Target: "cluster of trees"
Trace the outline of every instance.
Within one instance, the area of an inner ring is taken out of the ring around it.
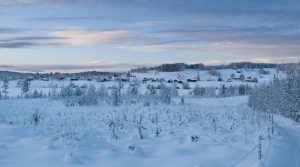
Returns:
[[[287,74],[287,78],[282,79],[274,78],[273,81],[268,84],[255,87],[251,93],[249,100],[249,106],[255,109],[260,111],[274,113],[278,113],[282,115],[293,119],[300,122],[300,68],[296,70],[290,70]]]
[[[44,94],[41,92],[37,92],[39,91],[35,90],[31,93],[29,93],[30,81],[26,80],[21,80],[17,83],[18,87],[20,87],[22,95],[21,96],[21,97],[30,98],[39,98],[44,97]],[[2,90],[0,92],[0,99],[8,99],[9,97],[9,80],[6,76],[6,78],[3,78],[2,83],[2,87],[1,85]],[[19,96],[18,98],[20,98]]]
[[[78,105],[82,106],[83,105],[96,105],[99,103],[99,99],[101,99],[107,95],[107,92],[104,91],[107,89],[103,89],[99,88],[97,91],[96,88],[94,85],[90,85],[89,87],[85,86],[80,87],[71,82],[69,85],[61,89],[58,95],[57,95],[55,91],[52,96],[52,97],[56,97],[63,100],[66,105],[69,106],[73,106]]]
[[[22,73],[7,71],[0,71],[0,80],[9,79],[7,78],[12,79],[21,79],[26,78],[27,75],[29,75],[29,73]]]
[[[220,77],[221,75],[221,73],[219,71],[215,70],[210,70],[208,73],[213,76],[217,76]]]
[[[253,69],[272,68],[276,68],[280,65],[276,64],[268,63],[259,63],[243,62],[240,62],[236,63],[231,63],[227,65],[213,65],[207,66],[201,63],[193,64],[178,63],[168,64],[163,64],[158,66],[152,67],[142,67],[136,68],[131,70],[131,72],[146,72],[149,70],[155,70],[163,72],[170,72],[181,71],[185,69],[190,69],[207,70],[226,69]]]
[[[227,65],[228,68],[235,69],[240,69],[244,68],[249,69],[256,69],[271,68],[277,68],[278,64],[270,63],[259,63],[243,62],[239,62],[237,63],[231,63]]]
[[[164,64],[153,67],[140,67],[133,69],[131,69],[131,72],[137,72],[144,73],[150,70],[154,70],[164,72],[168,72],[181,71],[185,69],[192,69],[205,70],[205,65],[200,63],[196,64],[192,64],[178,63],[175,63],[171,64]]]
[[[142,67],[135,68],[130,70],[131,72],[144,73],[148,72],[149,70],[149,68],[144,66]]]
[[[185,64],[183,63],[176,63],[172,64],[163,64],[159,66],[153,68],[153,70],[155,70],[165,72],[180,71],[181,71],[185,69]]]
[[[125,89],[123,82],[116,82],[115,86],[107,87],[101,85],[98,89],[93,85],[85,86],[87,85],[79,86],[71,83],[67,86],[62,88],[58,93],[49,93],[49,96],[59,99],[63,100],[67,106],[74,106],[76,105],[83,106],[103,104],[107,104],[115,106],[119,106],[123,104],[129,104],[142,103],[146,105],[162,103],[168,105],[172,103],[172,99],[179,96],[178,87],[176,83],[169,85],[162,83],[157,86],[151,85],[147,85],[146,90],[143,94],[140,90],[141,88],[141,84],[137,82],[131,82]],[[227,86],[223,85],[219,88],[211,86],[207,87],[201,87],[197,84],[190,92],[192,96],[199,97],[226,97],[242,95],[249,95],[252,89],[249,85]],[[188,82],[186,86],[190,89]]]
[[[54,79],[65,78],[89,78],[97,76],[109,76],[118,75],[121,73],[111,72],[106,72],[90,71],[75,73],[62,73],[58,72],[42,73],[24,73],[5,71],[0,71],[0,80],[4,80],[5,78],[9,78],[9,80],[19,80],[30,79],[35,79],[50,78]]]
[[[86,106],[90,105],[107,104],[115,106],[119,106],[123,104],[130,104],[139,102],[143,102],[145,106],[146,105],[150,105],[150,102],[156,103],[161,102],[165,104],[171,104],[172,98],[178,96],[177,86],[175,85],[168,86],[164,84],[159,84],[159,89],[151,85],[147,85],[147,91],[142,94],[139,90],[141,85],[138,83],[131,83],[126,89],[122,82],[117,82],[117,84],[113,86],[108,88],[102,85],[97,89],[94,85],[85,86],[87,85],[79,86],[71,83],[67,86],[62,88],[59,93],[51,93],[50,97],[51,96],[64,101],[67,106],[73,106],[77,105],[82,106],[86,105]]]
[[[57,91],[57,87],[54,86],[52,90],[45,94],[45,92],[34,90],[29,92],[30,81],[26,80],[21,80],[16,84],[20,87],[22,94],[17,98],[44,98],[49,97],[62,100],[67,106],[73,106],[77,105],[81,106],[86,105],[97,105],[102,103],[110,104],[116,106],[118,106],[124,103],[127,104],[142,102],[146,105],[161,103],[168,104],[172,104],[172,97],[178,97],[178,92],[179,86],[175,83],[168,85],[161,83],[160,85],[156,86],[150,84],[146,86],[146,90],[143,94],[140,90],[142,85],[138,81],[134,82],[130,82],[128,86],[124,89],[124,83],[118,80],[115,85],[110,87],[106,87],[102,84],[98,89],[93,85],[86,85],[78,86],[71,82],[70,84]],[[182,89],[191,89],[190,94],[196,97],[227,97],[241,95],[248,95],[251,90],[251,87],[247,85],[231,86],[226,87],[225,84],[218,88],[211,86],[201,87],[197,84],[192,90],[189,83],[182,83]],[[9,90],[8,92],[9,84],[9,80],[3,80],[2,90],[0,93],[0,98],[8,98]]]
[[[200,87],[198,84],[193,88],[192,93],[193,95],[197,97],[227,97],[245,95],[249,95],[252,89],[251,86],[242,84],[237,86],[230,85],[230,86],[221,85],[220,87],[216,89],[216,88],[212,86],[206,87]]]
[[[48,96],[41,91],[39,91],[35,89],[32,93],[27,93],[25,96],[25,98],[43,98]]]
[[[211,86],[212,87],[200,87],[197,83],[197,86],[196,84],[192,91],[192,95],[196,97],[215,97],[217,96],[216,92],[216,88]]]

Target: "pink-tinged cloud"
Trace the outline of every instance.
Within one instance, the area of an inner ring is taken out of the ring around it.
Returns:
[[[88,46],[92,45],[103,44],[126,42],[126,40],[133,39],[137,37],[137,36],[126,30],[97,30],[77,29],[66,29],[68,30],[63,30],[51,32],[50,35],[51,35],[58,38],[64,38],[63,40],[59,40],[66,44],[73,45],[81,45]]]

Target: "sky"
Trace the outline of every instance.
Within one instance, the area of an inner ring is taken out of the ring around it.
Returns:
[[[243,61],[271,63],[284,63],[300,61],[300,0],[295,0],[0,0],[0,70],[26,71],[33,72],[64,71],[85,71],[89,70],[110,71],[124,71],[134,67],[143,66],[150,66],[165,63],[174,63],[178,62],[189,63],[220,64]]]

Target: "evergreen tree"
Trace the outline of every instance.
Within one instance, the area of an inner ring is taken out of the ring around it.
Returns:
[[[6,100],[8,98],[9,90],[8,92],[9,86],[9,82],[8,78],[4,78],[3,81],[3,85],[2,85],[4,97]]]
[[[37,90],[35,89],[33,93],[32,94],[32,98],[39,98],[39,94]]]
[[[30,82],[28,80],[24,80],[22,83],[21,88],[22,94],[26,96],[29,91]]]

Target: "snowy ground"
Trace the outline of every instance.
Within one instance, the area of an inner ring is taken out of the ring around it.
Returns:
[[[300,127],[298,123],[293,122],[293,121],[286,118],[280,117],[282,116],[277,116],[275,120],[276,124],[276,128],[278,132],[278,135],[272,140],[269,153],[266,155],[265,166],[275,167],[286,166],[293,167],[300,166]]]
[[[257,167],[261,165],[269,167],[280,167],[284,166],[295,167],[300,166],[300,125],[280,116],[275,117],[275,130],[273,134],[269,132],[272,124],[267,114],[254,111],[247,106],[248,96],[242,96],[223,98],[194,98],[190,96],[186,96],[190,90],[179,89],[179,94],[185,96],[185,103],[180,105],[180,99],[175,99],[171,105],[155,104],[148,106],[139,103],[133,104],[126,104],[116,107],[104,103],[97,106],[82,106],[66,107],[62,101],[47,99],[16,99],[0,100],[0,167],[64,167],[83,166],[96,167],[100,166],[111,167],[153,166],[196,167],[231,167],[235,166],[244,167]],[[218,87],[223,84],[228,85],[246,84],[239,81],[226,82],[232,72],[238,75],[235,70],[221,70],[222,77],[225,81],[221,82],[215,81],[206,81],[210,77],[207,71],[200,71],[201,81],[197,82],[200,86],[211,86]],[[154,78],[177,79],[178,75],[182,76],[186,79],[197,77],[197,70],[187,70],[179,73],[161,73],[151,72],[144,74],[135,74],[137,79]],[[45,92],[51,91],[57,84],[57,89],[68,85],[71,81],[31,81],[30,91],[35,89]],[[258,77],[258,84],[267,83],[275,76],[284,77],[284,73],[278,72],[274,69],[268,69],[271,74],[260,76],[257,70],[243,71],[244,76]],[[77,85],[93,84],[97,87],[103,84],[108,87],[117,83],[113,81],[101,83],[94,81],[74,81]],[[20,94],[20,89],[17,85],[17,81],[10,81],[9,96],[14,97]],[[261,163],[258,159],[258,147],[260,134],[262,138],[262,150],[263,157]],[[143,84],[141,89],[145,89],[147,84]],[[256,83],[248,83],[252,87]],[[33,120],[38,115],[38,121]],[[151,84],[160,84],[158,83],[147,82]],[[192,88],[196,83],[191,83]]]
[[[257,150],[258,135],[262,134],[264,138],[262,142],[263,162],[266,166],[299,166],[300,126],[280,116],[276,117],[276,130],[270,142],[266,131],[270,124],[264,116],[246,107],[247,97],[234,97],[232,98],[204,99],[189,99],[185,107],[178,106],[151,108],[141,108],[137,106],[130,106],[126,109],[112,108],[108,106],[96,107],[65,107],[61,102],[44,99],[6,100],[0,101],[1,110],[0,117],[0,161],[1,167],[13,167],[26,166],[31,167],[50,166],[114,166],[165,166],[192,167],[199,166],[203,167],[236,166],[259,166]],[[118,129],[117,135],[119,139],[112,139],[106,121],[112,117],[116,120],[122,120],[120,116],[122,111],[126,111],[129,107],[136,112],[130,111],[126,115],[128,122],[124,122],[123,129]],[[145,116],[143,125],[145,138],[139,140],[134,121],[134,113],[141,113]],[[154,113],[159,113],[161,122],[157,125],[162,127],[162,133],[156,138],[153,132],[158,127],[150,122]],[[42,120],[37,126],[32,123],[31,116],[37,109],[42,116]],[[191,136],[199,136],[196,142],[191,142]],[[182,123],[174,118],[181,114]],[[175,114],[166,113],[165,110],[169,110]],[[260,115],[261,122],[255,122]],[[211,123],[214,118],[217,124]]]
[[[199,72],[201,81],[194,83],[189,83],[192,89],[196,84],[202,87],[212,86],[218,89],[222,85],[228,86],[235,85],[242,85],[240,84],[252,86],[259,84],[267,83],[275,77],[279,77],[280,78],[285,77],[285,73],[284,73],[273,68],[269,69],[264,69],[270,72],[270,74],[264,74],[266,75],[259,74],[258,69],[248,70],[243,70],[242,73],[237,73],[237,71],[232,69],[228,69],[218,70],[221,74],[223,81],[221,82],[217,81],[218,77],[216,76],[212,76],[205,70]],[[165,84],[170,85],[173,83],[167,83],[168,79],[177,80],[181,80],[185,82],[188,79],[193,79],[197,78],[198,72],[197,70],[185,70],[178,72],[161,72],[151,71],[147,73],[132,73],[138,81],[142,81],[144,77],[145,78],[161,79],[162,78],[166,80]],[[35,80],[30,82],[30,92],[33,92],[34,90],[41,91],[47,94],[48,92],[53,90],[54,88],[58,90],[61,88],[70,84],[69,80],[60,81],[56,80],[45,81],[39,80]],[[97,82],[96,80],[90,81],[82,80],[77,81],[71,81],[77,85],[88,85],[92,84],[98,87],[101,85],[108,87],[116,84],[116,81],[102,82]],[[239,80],[232,80],[231,82],[227,82],[233,72],[237,76],[244,74],[246,78],[249,77],[255,78],[254,77],[258,78],[258,83],[248,82],[242,82]],[[17,85],[18,81],[16,80],[10,82],[9,89],[9,96],[14,97],[21,95],[21,88]],[[147,84],[150,84],[156,86],[160,84],[159,82],[153,82],[149,81],[141,85],[140,91],[141,93],[145,92]],[[180,89],[179,93],[183,95],[187,95],[190,90],[186,90]],[[206,81],[209,79],[213,79],[215,81]],[[181,83],[176,85],[181,88]],[[125,86],[129,84],[125,83]]]

